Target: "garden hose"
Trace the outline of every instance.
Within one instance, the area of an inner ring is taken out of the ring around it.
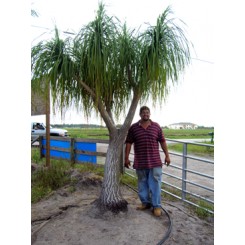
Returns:
[[[165,235],[164,236],[156,245],[160,245],[164,244],[165,241],[169,238],[172,228],[172,221],[170,216],[168,212],[161,206],[162,210],[164,211],[168,218],[168,229]],[[137,193],[139,192],[131,186],[123,182],[124,186],[125,185]]]

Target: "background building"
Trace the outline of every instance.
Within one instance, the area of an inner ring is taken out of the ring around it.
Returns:
[[[197,129],[198,127],[198,125],[192,123],[186,122],[182,122],[178,123],[175,123],[168,125],[168,128],[173,129]]]

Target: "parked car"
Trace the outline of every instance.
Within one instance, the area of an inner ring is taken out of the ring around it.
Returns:
[[[38,122],[32,122],[31,125],[31,140],[35,139],[38,136],[45,136],[46,134],[46,128],[45,124]],[[52,128],[50,125],[50,136],[54,136],[67,137],[68,135],[68,131],[63,129],[57,128]]]

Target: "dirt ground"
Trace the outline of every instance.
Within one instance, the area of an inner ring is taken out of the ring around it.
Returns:
[[[120,213],[116,215],[109,212],[101,215],[93,205],[93,201],[98,198],[101,187],[101,179],[96,176],[92,173],[84,175],[76,172],[72,175],[78,180],[75,186],[66,186],[54,192],[48,197],[32,205],[32,215],[31,219],[32,225],[32,244],[39,245],[47,244],[58,245],[138,245],[150,245],[163,244],[168,245],[172,244],[189,245],[209,245],[214,244],[214,219],[202,220],[192,213],[189,208],[180,201],[174,202],[166,202],[162,199],[162,206],[170,215],[172,222],[172,228],[167,240],[163,243],[160,242],[166,237],[170,224],[167,214],[163,211],[161,217],[154,217],[151,210],[141,211],[135,209],[140,203],[136,192],[126,186],[122,186],[122,192],[124,197],[128,202],[128,211],[124,213]]]

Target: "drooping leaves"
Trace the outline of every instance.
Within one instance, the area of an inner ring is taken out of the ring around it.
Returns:
[[[119,116],[131,102],[133,93],[138,93],[142,99],[152,98],[154,102],[163,100],[167,95],[169,82],[177,82],[181,73],[190,62],[190,58],[189,43],[182,29],[175,23],[175,19],[169,19],[169,15],[173,13],[169,7],[157,18],[156,26],[150,26],[142,32],[128,29],[125,23],[123,26],[115,17],[109,17],[106,13],[105,8],[103,4],[99,4],[99,8],[94,20],[84,26],[75,38],[62,40],[59,36],[58,29],[55,30],[55,36],[52,40],[45,42],[41,42],[32,48],[32,82],[33,88],[38,88],[40,81],[50,82],[52,93],[53,103],[57,105],[61,108],[66,108],[73,104],[78,107],[82,108],[85,115],[89,116],[92,108],[96,110],[105,116],[110,117],[112,123],[114,121],[113,117]],[[107,113],[101,113],[101,108]]]

